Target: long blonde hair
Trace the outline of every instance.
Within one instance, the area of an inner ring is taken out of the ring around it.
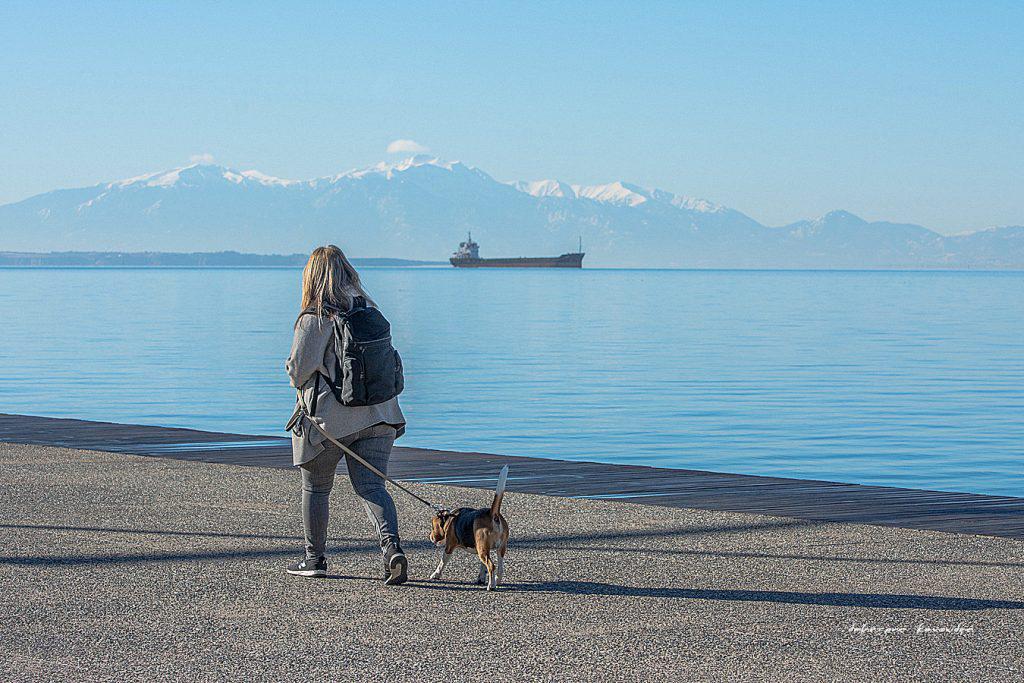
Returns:
[[[301,308],[300,316],[307,313],[313,313],[319,317],[324,316],[326,310],[329,314],[334,310],[348,311],[355,296],[362,296],[371,306],[373,302],[363,288],[358,274],[341,249],[334,245],[320,246],[313,250],[304,268],[302,281]]]

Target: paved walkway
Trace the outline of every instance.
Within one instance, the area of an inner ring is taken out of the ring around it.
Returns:
[[[652,506],[768,514],[808,520],[857,523],[997,536],[1024,539],[1024,498],[908,489],[807,480],[628,465],[594,463],[398,447],[394,450],[391,473],[398,479],[491,489],[501,464],[511,464],[510,490],[557,496],[623,500]],[[265,467],[291,468],[291,445],[287,438],[216,433],[196,430],[5,414],[0,414],[0,440],[176,458],[183,460]]]
[[[397,499],[414,582],[389,590],[375,579],[378,567],[367,519],[341,477],[332,504],[331,579],[305,580],[285,576],[281,568],[301,550],[296,473],[291,471],[0,443],[0,680],[424,680],[428,681],[533,680],[773,680],[1020,680],[1024,658],[1024,544],[1019,540],[509,493],[503,506],[513,528],[506,587],[491,595],[468,583],[476,571],[469,557],[456,558],[444,583],[423,581],[436,562],[436,550],[425,542],[428,523],[421,508],[403,497]],[[419,484],[416,490],[447,500],[486,503],[483,491]]]

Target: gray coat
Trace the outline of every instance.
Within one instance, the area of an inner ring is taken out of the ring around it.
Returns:
[[[291,352],[286,362],[286,368],[292,384],[297,390],[296,412],[302,404],[308,408],[312,403],[316,373],[335,379],[336,358],[333,341],[333,324],[329,318],[306,314],[301,317],[295,330]],[[400,436],[404,433],[406,421],[399,405],[397,397],[380,404],[369,406],[345,406],[339,403],[325,381],[321,378],[319,394],[317,398],[315,419],[333,438],[340,439],[369,427],[382,423],[394,426]],[[298,465],[311,461],[324,450],[326,439],[318,430],[307,425],[301,425],[292,430],[293,464]]]

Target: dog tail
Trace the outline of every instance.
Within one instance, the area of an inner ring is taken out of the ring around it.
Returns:
[[[500,471],[493,501],[490,508],[490,513],[491,517],[496,517],[500,510],[501,502],[504,494],[509,468],[506,464]]]

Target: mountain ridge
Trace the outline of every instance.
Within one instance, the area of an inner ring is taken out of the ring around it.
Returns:
[[[0,249],[11,251],[150,251],[185,252],[234,250],[269,253],[304,252],[313,244],[336,242],[357,253],[388,253],[399,259],[436,260],[443,257],[472,229],[485,256],[552,255],[573,250],[579,236],[584,239],[588,265],[690,267],[924,267],[1003,268],[1024,267],[1024,226],[1001,226],[946,236],[920,225],[865,220],[843,209],[783,226],[767,226],[737,210],[706,200],[622,181],[593,185],[572,184],[556,179],[501,182],[475,166],[419,154],[397,162],[379,164],[306,180],[283,179],[256,171],[199,163],[81,188],[59,189],[0,206]]]

